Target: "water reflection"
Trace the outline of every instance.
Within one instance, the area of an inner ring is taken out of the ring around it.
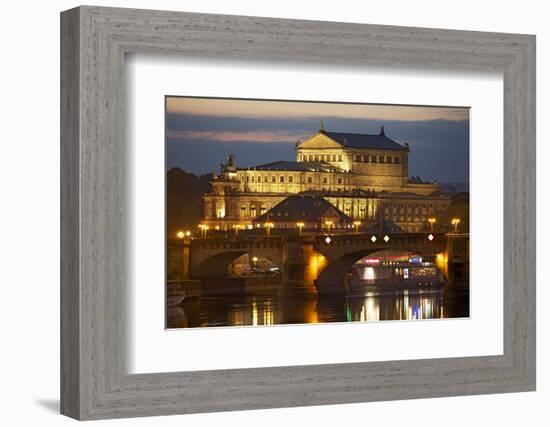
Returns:
[[[468,290],[445,289],[433,291],[404,291],[387,294],[370,293],[354,295],[321,297],[309,295],[285,296],[204,297],[186,300],[181,307],[170,308],[167,313],[167,328],[205,327],[210,326],[243,326],[338,322],[348,322],[359,321],[366,322],[390,320],[411,320],[462,317],[469,317]]]

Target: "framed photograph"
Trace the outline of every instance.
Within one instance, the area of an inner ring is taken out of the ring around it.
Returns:
[[[535,390],[535,36],[79,6],[61,14],[61,158],[62,164],[61,411],[72,418],[91,419],[192,413]]]
[[[359,321],[436,319],[469,317],[469,108],[206,98],[166,96],[166,118],[167,328],[292,324]]]

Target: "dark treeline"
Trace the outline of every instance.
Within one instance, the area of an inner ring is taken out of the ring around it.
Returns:
[[[210,182],[213,177],[212,173],[198,176],[194,174],[186,172],[179,168],[175,167],[167,171],[166,182],[166,221],[168,237],[174,237],[178,230],[190,230],[196,234],[197,227],[203,217],[203,194],[211,191],[211,186]]]

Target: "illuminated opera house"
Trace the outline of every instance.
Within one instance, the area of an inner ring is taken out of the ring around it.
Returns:
[[[227,162],[221,165],[221,172],[212,180],[212,191],[204,195],[204,216],[203,223],[211,229],[225,230],[261,228],[264,220],[274,228],[296,228],[298,223],[307,229],[322,227],[323,216],[305,218],[309,209],[296,213],[296,207],[309,205],[296,202],[296,197],[319,199],[325,211],[335,218],[334,228],[353,228],[353,223],[368,227],[377,222],[390,221],[405,232],[417,232],[423,230],[429,217],[447,209],[450,203],[449,197],[442,195],[438,183],[410,179],[408,175],[408,159],[410,148],[408,144],[401,144],[386,136],[383,125],[378,134],[343,133],[327,131],[321,122],[321,128],[312,136],[296,144],[296,161],[278,161],[252,167],[238,167],[233,156],[229,156]],[[290,197],[293,203],[280,204]]]

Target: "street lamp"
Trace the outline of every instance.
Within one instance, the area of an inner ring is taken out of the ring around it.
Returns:
[[[359,227],[361,224],[361,222],[359,221],[354,221],[354,223],[353,223],[355,227],[357,234],[359,231]]]
[[[432,217],[428,219],[428,221],[430,224],[430,232],[433,233],[433,226],[436,221],[436,219]]]
[[[241,227],[241,225],[240,224],[236,224],[232,227],[235,229],[235,237],[238,237],[238,231]]]
[[[458,231],[458,224],[462,221],[458,218],[453,218],[451,222],[454,227],[454,232],[457,233]]]
[[[327,228],[327,232],[330,233],[331,226],[333,225],[333,221],[328,220],[324,222],[326,223],[325,224]]]
[[[274,224],[270,222],[266,223],[265,222],[266,233],[268,237],[270,236],[270,232],[271,228],[275,227],[274,226]]]
[[[301,237],[302,233],[302,230],[305,224],[303,222],[299,222],[296,224],[299,230],[299,234]]]
[[[185,233],[182,231],[178,231],[176,234],[177,238],[182,239],[185,237]]]

